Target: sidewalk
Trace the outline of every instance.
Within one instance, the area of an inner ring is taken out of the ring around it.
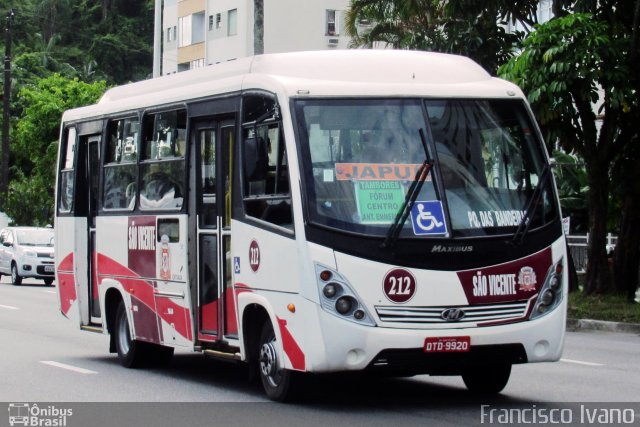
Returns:
[[[586,319],[567,319],[567,330],[569,331],[592,330],[597,331],[620,332],[640,334],[640,324],[606,321]]]

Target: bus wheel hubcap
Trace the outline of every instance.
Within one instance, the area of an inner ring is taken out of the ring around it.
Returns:
[[[262,375],[269,378],[273,378],[277,368],[277,358],[273,342],[263,343],[260,353],[259,361]]]

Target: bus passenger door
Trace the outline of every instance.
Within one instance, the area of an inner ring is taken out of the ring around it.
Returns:
[[[234,303],[232,283],[230,236],[231,212],[231,176],[232,154],[236,129],[233,117],[228,117],[194,121],[191,126],[195,159],[192,170],[195,175],[195,205],[196,217],[191,219],[196,222],[198,271],[197,307],[198,339],[202,341],[217,341],[224,337],[237,338],[237,323]]]
[[[96,223],[97,205],[100,164],[99,157],[101,135],[80,135],[78,146],[78,184],[77,189],[78,193],[76,210],[77,216],[86,218],[86,238],[84,242],[76,241],[76,258],[83,261],[77,263],[76,275],[80,286],[79,290],[81,294],[80,301],[88,301],[88,304],[82,306],[81,310],[82,324],[102,324],[98,287],[96,263],[97,259],[96,246]]]

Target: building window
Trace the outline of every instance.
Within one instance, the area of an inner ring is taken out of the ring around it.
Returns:
[[[200,68],[205,66],[205,63],[204,58],[200,58],[202,59],[197,59],[190,62],[190,69]]]
[[[221,13],[217,13],[216,16],[216,29],[220,29],[221,27]]]
[[[333,10],[326,10],[326,28],[325,35],[330,36],[334,36],[339,35],[339,27],[338,23],[339,19],[339,11]]]
[[[228,21],[227,34],[228,36],[232,36],[237,34],[237,9],[233,9],[228,11]]]
[[[187,46],[192,44],[192,15],[190,15],[179,18],[178,22],[179,38],[178,43],[179,47]]]
[[[209,15],[208,20],[208,30],[211,31],[214,29],[214,19],[213,15]]]
[[[171,28],[167,28],[166,33],[166,42],[170,42],[172,41],[171,36],[172,35],[171,32]]]

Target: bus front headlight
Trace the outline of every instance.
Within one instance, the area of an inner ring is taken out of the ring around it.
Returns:
[[[374,321],[347,280],[341,275],[335,271],[323,265],[316,264],[316,280],[318,287],[321,307],[326,311],[340,318],[360,324],[371,326],[376,326]]]
[[[544,282],[529,318],[531,320],[538,318],[551,311],[559,305],[563,296],[563,260],[561,259],[558,263],[552,266],[549,271]]]

